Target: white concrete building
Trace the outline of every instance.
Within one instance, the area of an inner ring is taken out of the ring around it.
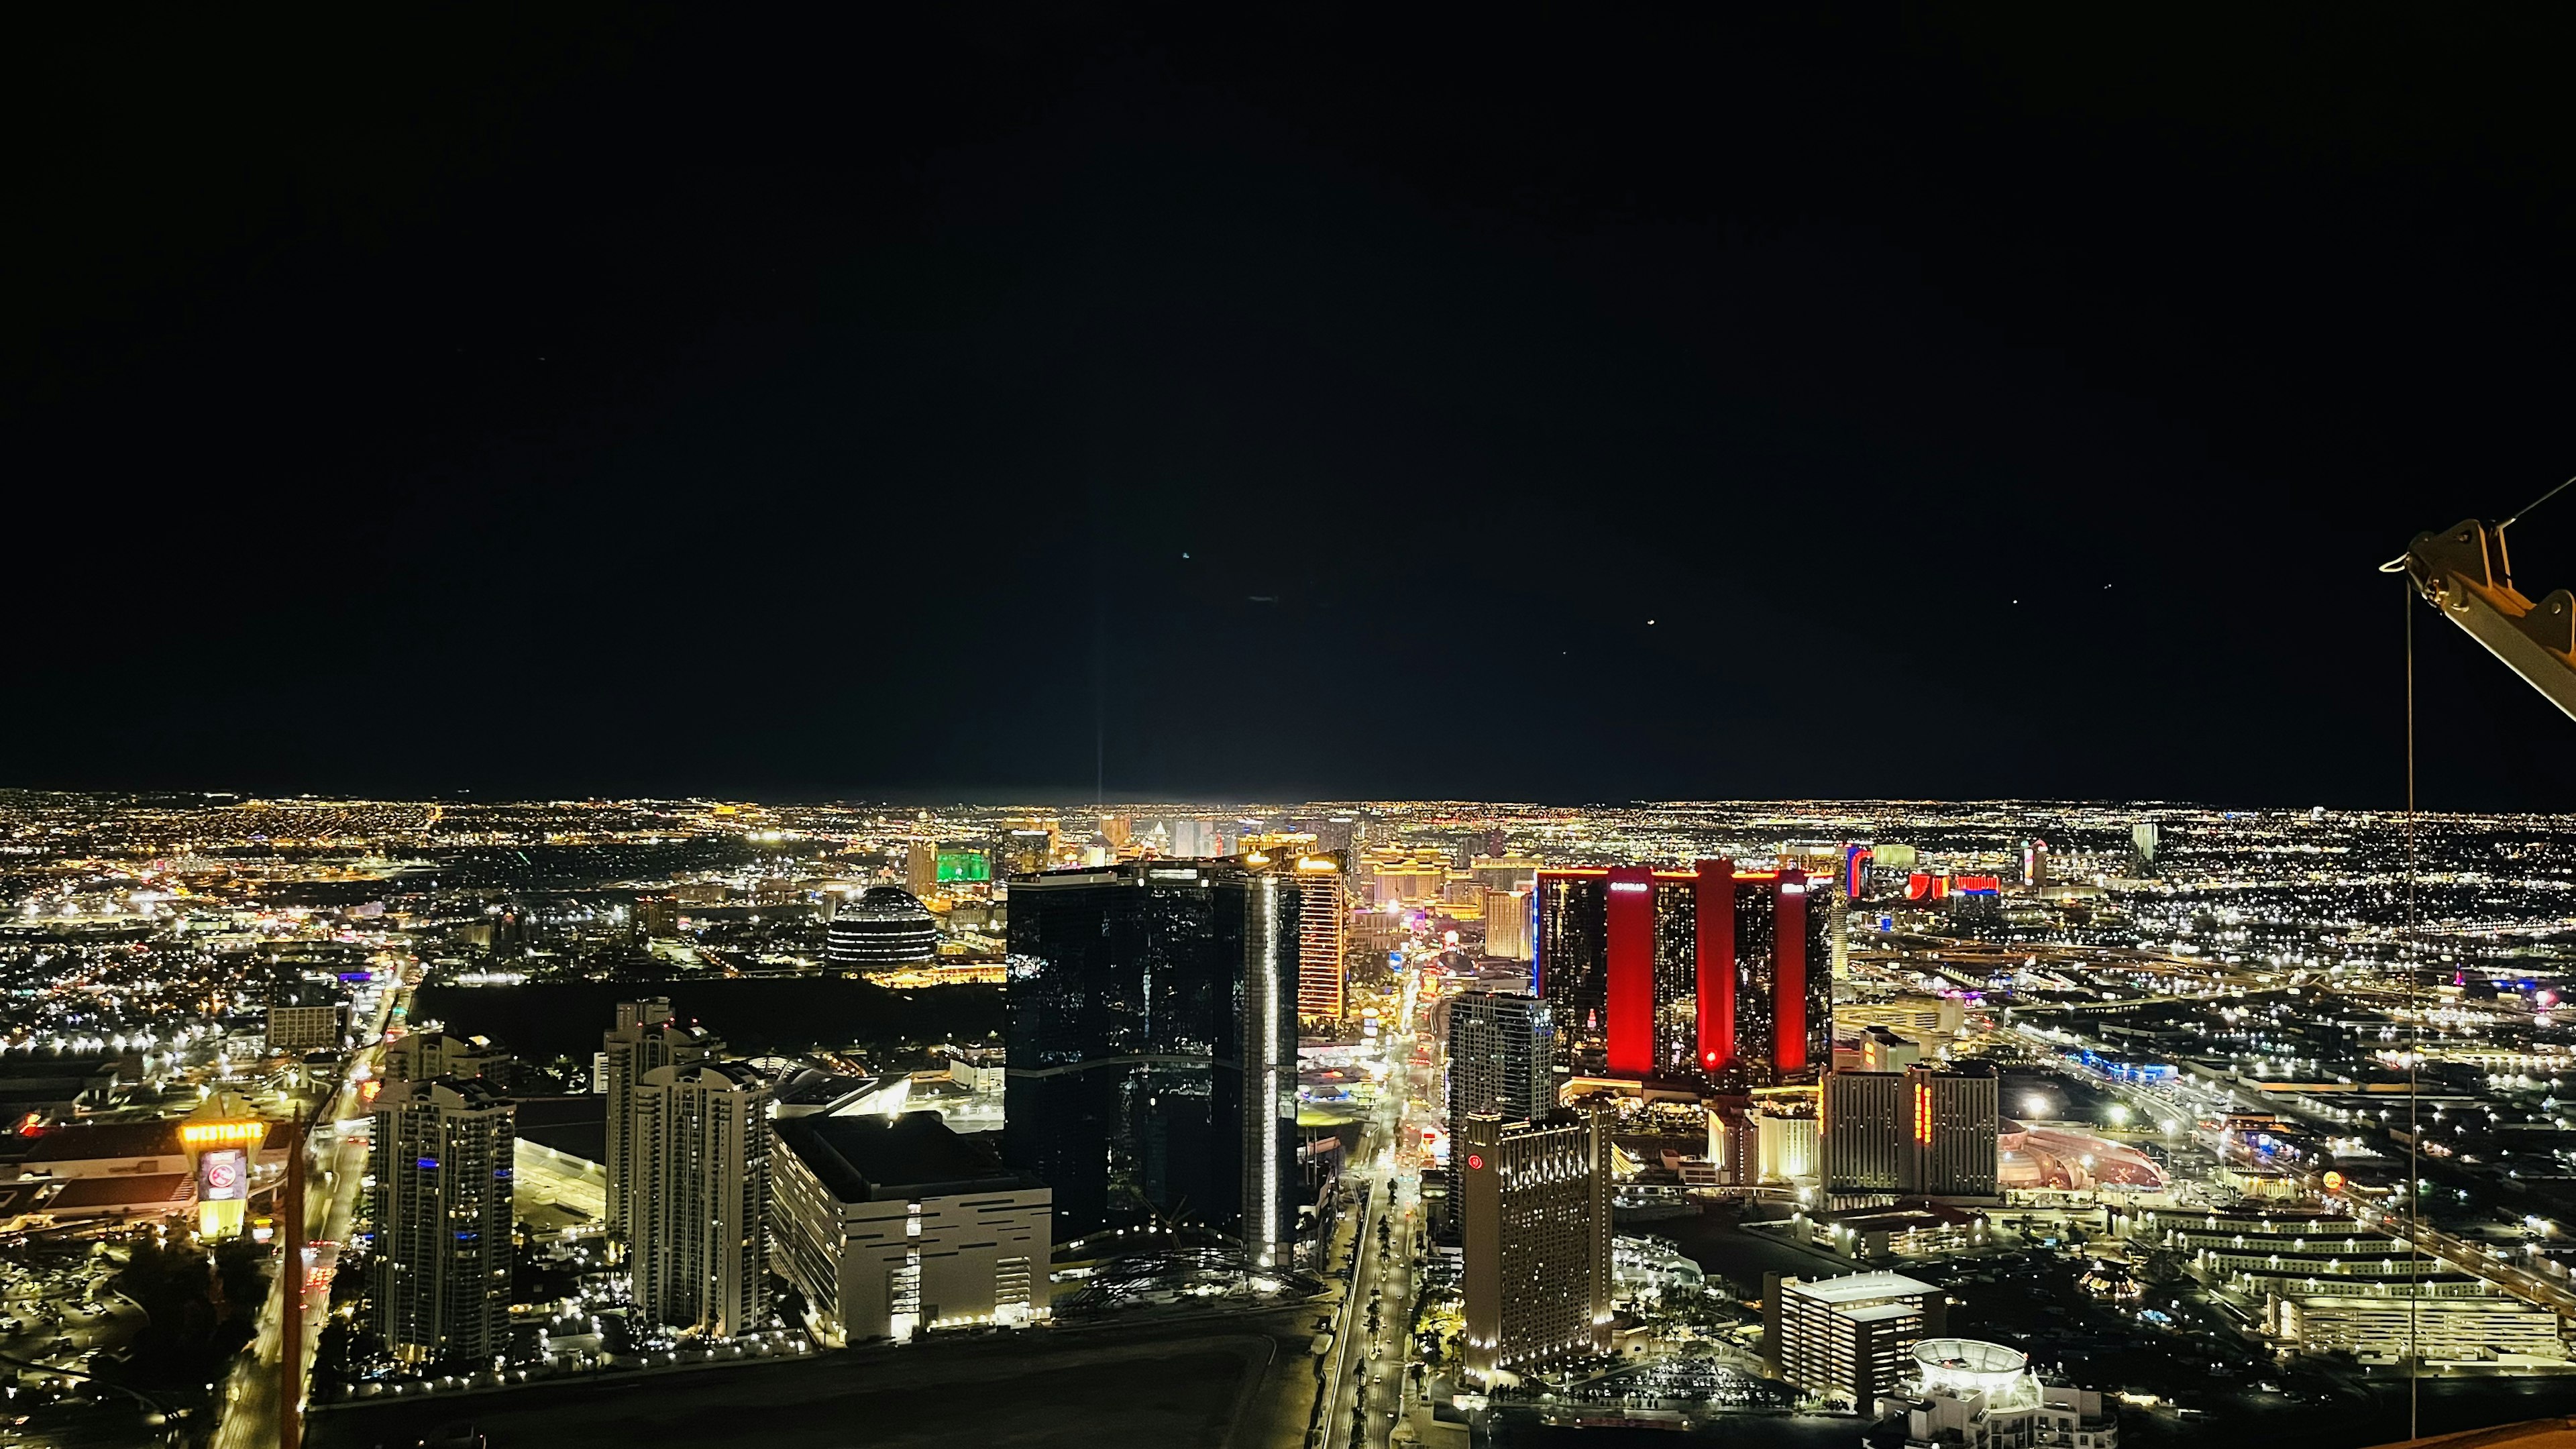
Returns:
[[[1906,1449],[2118,1449],[2118,1420],[2097,1391],[2041,1384],[2028,1368],[2026,1355],[2003,1345],[1968,1339],[1943,1337],[1924,1340],[1913,1347],[1913,1371],[1901,1398],[1907,1417]]]
[[[983,1148],[949,1129],[936,1112],[923,1111],[895,1117],[822,1115],[779,1119],[774,1126],[778,1146],[772,1214],[776,1268],[807,1297],[818,1332],[829,1342],[910,1337],[923,1329],[988,1324],[1015,1326],[1046,1315],[1053,1194],[1033,1180],[1010,1172]]]
[[[702,1063],[655,1067],[630,1092],[627,1154],[636,1185],[631,1259],[635,1300],[654,1322],[719,1340],[762,1329],[770,1315],[768,1206],[772,1163],[767,1078],[744,1063]]]

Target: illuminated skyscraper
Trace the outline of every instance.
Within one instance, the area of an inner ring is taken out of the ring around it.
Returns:
[[[636,1084],[628,1120],[629,1156],[638,1184],[632,1265],[635,1301],[659,1323],[721,1339],[760,1329],[769,1315],[768,1257],[771,1135],[767,1078],[747,1064],[703,1062],[654,1068]]]
[[[1900,1196],[1992,1198],[1998,1194],[1999,1083],[1991,1073],[1955,1072],[1919,1065],[1895,1072],[1834,1072],[1824,1082],[1823,1152],[1825,1188],[1830,1193],[1892,1193]]]
[[[1483,918],[1485,930],[1484,955],[1506,960],[1528,961],[1532,954],[1531,915],[1533,894],[1529,889],[1502,890],[1486,889],[1483,900]]]
[[[1296,857],[1295,866],[1299,916],[1298,979],[1298,1014],[1302,1021],[1339,1022],[1346,1009],[1345,941],[1346,905],[1344,862],[1339,853],[1325,852]]]
[[[2022,884],[2027,887],[2036,888],[2049,885],[2049,848],[2045,840],[2034,837],[2024,842],[2022,852]]]
[[[1489,889],[1509,891],[1527,889],[1539,871],[1544,868],[1543,863],[1535,858],[1497,855],[1477,855],[1471,859],[1469,867],[1478,881]]]
[[[1004,876],[1029,873],[1045,869],[1050,865],[1054,844],[1054,833],[1050,830],[1033,827],[1012,827],[1001,836],[1000,843],[1001,858],[997,865],[998,873]]]
[[[1867,899],[1871,888],[1871,871],[1874,855],[1872,848],[1864,844],[1848,843],[1843,847],[1842,893],[1844,900],[1855,902]]]
[[[1446,1110],[1443,1122],[1453,1147],[1448,1167],[1434,1182],[1440,1196],[1428,1203],[1433,1230],[1443,1243],[1458,1243],[1462,1207],[1458,1150],[1470,1114],[1491,1113],[1510,1123],[1526,1123],[1546,1115],[1556,1107],[1553,1032],[1546,1005],[1534,997],[1513,992],[1471,989],[1450,997],[1440,1006],[1446,1021]]]
[[[514,1260],[512,1203],[515,1137],[515,1109],[487,1083],[473,1078],[386,1081],[371,1105],[373,1132],[368,1166],[375,1237],[369,1262],[371,1326],[401,1360],[417,1363],[453,1358],[490,1360],[508,1348]]]
[[[1810,900],[1810,879],[1799,869],[1738,873],[1730,860],[1703,860],[1689,873],[1641,866],[1543,871],[1539,874],[1534,976],[1556,1022],[1559,1064],[1577,1075],[1683,1076],[1757,1086],[1813,1083],[1831,1062],[1830,912]]]
[[[1476,1386],[1490,1385],[1497,1372],[1516,1372],[1608,1351],[1612,1316],[1610,1147],[1607,1129],[1598,1115],[1558,1112],[1534,1123],[1511,1123],[1494,1113],[1470,1113],[1452,1150],[1461,1199],[1465,1376]]]
[[[938,881],[938,854],[936,842],[928,839],[915,838],[907,843],[905,881],[906,888],[915,898],[928,897],[935,892]]]
[[[1227,863],[1133,862],[1025,876],[1010,887],[1005,1158],[1052,1188],[1059,1240],[1180,1216],[1241,1239],[1258,1262],[1286,1262],[1296,1225],[1296,1031],[1302,898],[1299,872]]]
[[[616,1004],[616,1025],[603,1036],[606,1122],[606,1230],[614,1246],[631,1244],[640,1182],[630,1157],[630,1126],[634,1088],[655,1068],[707,1061],[722,1051],[725,1044],[700,1028],[674,1023],[669,999],[658,997]]]
[[[1447,1127],[1455,1140],[1468,1115],[1480,1112],[1496,1113],[1508,1122],[1527,1122],[1542,1116],[1555,1107],[1553,1030],[1546,1004],[1534,997],[1512,992],[1470,989],[1456,994],[1447,1001]]]

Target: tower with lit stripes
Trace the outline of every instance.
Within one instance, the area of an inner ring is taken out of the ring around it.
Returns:
[[[1558,1065],[1571,1074],[1623,1078],[1678,1077],[1737,1086],[1812,1084],[1831,1060],[1830,912],[1811,900],[1811,882],[1802,870],[1738,871],[1731,860],[1701,860],[1686,872],[1641,865],[1539,872],[1533,976],[1556,1026]]]

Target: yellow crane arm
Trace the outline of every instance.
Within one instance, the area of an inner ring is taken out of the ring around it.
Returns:
[[[2390,571],[2404,570],[2425,599],[2570,716],[2576,719],[2576,595],[2562,587],[2535,603],[2513,588],[2503,529],[2470,518],[2444,530],[2418,534]]]

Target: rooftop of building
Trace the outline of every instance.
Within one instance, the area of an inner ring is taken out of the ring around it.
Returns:
[[[74,1179],[64,1184],[61,1191],[43,1203],[42,1211],[65,1212],[163,1208],[185,1203],[193,1198],[193,1184],[186,1173],[139,1176],[105,1176]]]
[[[896,1078],[885,1076],[869,1077],[829,1073],[814,1069],[806,1069],[784,1076],[773,1089],[773,1099],[782,1107],[826,1106],[850,1100],[892,1083]]]
[[[1875,1322],[1915,1316],[1921,1311],[1912,1303],[1883,1303],[1851,1308],[1837,1309],[1841,1317],[1857,1322]]]
[[[778,1143],[796,1154],[835,1197],[844,1202],[862,1202],[897,1196],[945,1196],[965,1192],[1022,1188],[1028,1182],[1009,1171],[985,1145],[957,1134],[937,1112],[912,1112],[891,1119],[879,1116],[811,1116],[779,1119],[775,1125]]]
[[[514,1105],[496,1084],[479,1077],[441,1076],[415,1080],[393,1078],[385,1080],[372,1105],[377,1111],[400,1105],[407,1100],[436,1100],[443,1095],[456,1099],[451,1105],[464,1110],[481,1110]]]
[[[183,1153],[179,1118],[150,1121],[70,1124],[34,1134],[22,1161],[32,1167],[51,1162],[125,1158],[146,1158]],[[283,1150],[279,1122],[270,1121],[260,1150]]]
[[[929,919],[930,913],[915,896],[901,887],[882,885],[867,888],[858,899],[843,906],[835,915],[835,922],[866,920],[890,920],[913,921]]]
[[[1820,1280],[1807,1280],[1783,1286],[1811,1299],[1832,1303],[1858,1303],[1874,1299],[1941,1292],[1935,1286],[1893,1272],[1873,1271]]]
[[[653,1068],[642,1077],[643,1084],[658,1086],[688,1085],[760,1091],[766,1093],[771,1080],[768,1074],[746,1062],[734,1061],[701,1061]]]

